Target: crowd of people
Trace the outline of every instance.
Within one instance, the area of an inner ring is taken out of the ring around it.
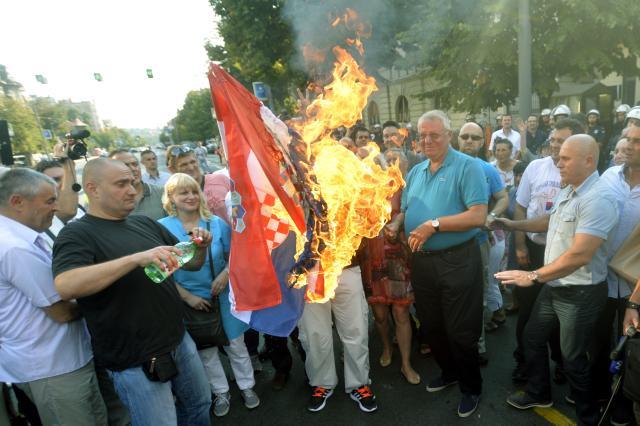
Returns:
[[[635,404],[620,392],[612,396],[607,361],[612,345],[629,323],[637,326],[640,293],[607,265],[640,222],[640,107],[621,106],[608,134],[594,109],[584,117],[561,105],[520,121],[514,130],[510,114],[502,114],[499,129],[489,135],[481,125],[471,120],[455,130],[445,112],[434,110],[422,114],[415,129],[389,121],[370,130],[361,125],[332,132],[336,142],[345,147],[344,155],[373,156],[380,167],[399,166],[406,183],[389,201],[392,217],[377,237],[365,240],[341,275],[334,299],[324,304],[307,303],[291,339],[303,362],[310,391],[308,411],[321,411],[339,384],[335,360],[344,362],[344,390],[364,413],[379,409],[370,378],[369,312],[383,350],[373,358],[383,369],[391,365],[396,341],[400,354],[401,374],[410,386],[424,383],[412,363],[412,348],[433,356],[441,374],[424,381],[428,392],[439,392],[457,384],[460,394],[457,415],[468,418],[478,409],[483,391],[481,368],[491,361],[485,335],[502,327],[508,314],[517,315],[511,379],[523,389],[509,396],[505,402],[519,410],[552,406],[551,380],[571,385],[565,399],[574,405],[579,424],[598,425],[603,404],[613,397],[612,424],[632,424]],[[254,375],[263,360],[271,360],[276,372],[271,386],[277,391],[287,385],[293,362],[286,337],[264,335],[264,347],[258,352],[257,333],[231,314],[228,262],[231,246],[228,169],[206,173],[200,153],[178,144],[166,149],[167,172],[159,171],[156,153],[147,149],[138,156],[122,148],[86,163],[81,177],[86,206],[76,191],[74,162],[66,157],[41,162],[34,169],[2,169],[0,184],[0,382],[9,383],[20,404],[3,409],[46,424],[176,424],[203,425],[231,411],[231,394],[221,355],[225,353],[245,406],[250,410],[260,406]],[[214,303],[219,308],[228,345],[198,349],[183,324],[184,307],[209,312]],[[177,242],[194,241],[197,247],[192,259],[179,268]],[[143,271],[149,263],[176,273],[156,284]],[[334,352],[334,326],[343,349],[340,356]]]

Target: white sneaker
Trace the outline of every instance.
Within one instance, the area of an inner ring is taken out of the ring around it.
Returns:
[[[214,394],[215,397],[213,403],[213,412],[216,417],[220,417],[224,416],[229,413],[230,405],[230,392],[225,392],[227,393]]]
[[[241,394],[244,400],[245,405],[248,409],[252,409],[258,407],[260,404],[260,400],[258,396],[254,391],[254,390],[250,388],[250,389],[241,390]]]

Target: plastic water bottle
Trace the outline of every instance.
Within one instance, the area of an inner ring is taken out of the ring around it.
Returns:
[[[192,259],[195,253],[197,246],[197,241],[190,241],[188,242],[180,242],[174,246],[182,252],[181,256],[174,254],[176,257],[180,268],[181,267]],[[158,267],[155,263],[151,263],[144,268],[146,274],[154,283],[161,283],[175,271],[165,271]]]

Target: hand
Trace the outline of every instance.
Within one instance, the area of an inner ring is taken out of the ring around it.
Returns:
[[[414,229],[410,234],[408,238],[408,243],[410,248],[412,252],[418,251],[429,238],[435,233],[435,229],[431,226],[430,222],[426,222]]]
[[[160,246],[152,249],[134,254],[133,260],[141,267],[145,267],[153,263],[165,272],[171,272],[179,268],[180,266],[176,257],[182,255],[182,251],[173,246]]]
[[[191,307],[194,309],[209,312],[211,311],[211,303],[208,301],[202,298],[189,293],[189,296],[186,297],[184,301]]]
[[[525,245],[520,246],[516,244],[516,260],[519,266],[526,268],[530,266],[530,260],[528,250]]]
[[[202,248],[207,247],[211,244],[212,238],[211,233],[204,229],[195,227],[191,230],[190,234],[192,240],[196,242],[197,246]]]
[[[517,124],[517,127],[518,129],[521,134],[527,131],[527,124],[521,119],[520,119]]]
[[[505,218],[500,218],[489,215],[487,219],[486,225],[488,229],[493,230],[503,230],[510,231],[512,230],[513,222],[512,220]],[[490,220],[490,216],[494,218]]]
[[[529,277],[530,272],[526,271],[512,270],[514,271],[504,271],[496,273],[494,276],[497,280],[501,281],[502,284],[509,284],[516,285],[520,287],[528,287],[533,285],[533,281]]]
[[[625,315],[624,317],[622,330],[627,330],[629,326],[631,326],[636,329],[639,329],[639,314],[638,310],[631,308],[627,308],[625,311]]]
[[[226,268],[218,274],[211,284],[211,292],[212,296],[217,296],[227,287],[229,280],[229,273],[227,268]]]

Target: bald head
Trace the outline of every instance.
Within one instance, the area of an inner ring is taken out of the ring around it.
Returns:
[[[596,141],[592,136],[585,134],[576,134],[578,135],[573,135],[568,138],[563,145],[564,149],[566,143],[566,149],[573,150],[578,155],[584,158],[591,157],[595,163],[593,171],[597,165],[599,157],[599,147]]]
[[[481,127],[476,123],[472,122],[467,122],[469,123],[464,124],[461,129],[460,132],[461,134],[467,131],[472,130],[477,133],[482,134],[483,132]]]
[[[126,165],[123,162],[116,160],[104,158],[96,158],[87,162],[84,168],[82,177],[83,187],[86,187],[88,183],[92,183],[97,184],[101,182],[109,169],[114,168],[122,170],[128,169]]]
[[[458,142],[459,150],[464,153],[473,157],[477,157],[484,144],[484,137],[482,129],[477,123],[470,122],[463,125],[458,135]]]
[[[560,171],[561,178],[564,183],[577,187],[593,173],[597,168],[599,153],[598,145],[594,138],[585,134],[577,134],[571,136],[565,140],[560,150],[557,166]]]

